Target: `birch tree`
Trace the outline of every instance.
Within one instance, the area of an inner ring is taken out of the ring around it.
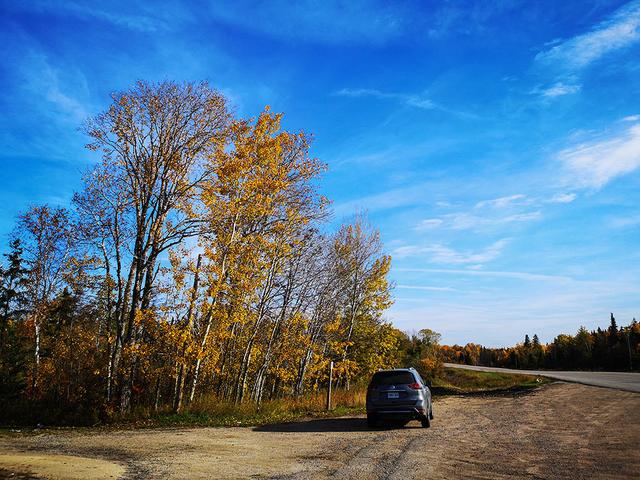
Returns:
[[[111,370],[118,373],[121,410],[128,410],[131,400],[131,389],[135,376],[136,358],[134,345],[144,336],[144,329],[136,317],[150,309],[158,273],[158,259],[165,251],[198,234],[200,223],[197,215],[199,190],[209,171],[203,167],[205,160],[215,152],[224,141],[229,118],[224,97],[204,83],[196,85],[167,82],[156,84],[139,82],[131,90],[113,94],[111,108],[88,121],[85,129],[91,140],[87,148],[103,152],[101,170],[106,173],[94,177],[109,182],[110,195],[102,205],[110,212],[112,229],[110,233],[114,246],[124,242],[118,258],[120,272],[117,279],[119,302],[115,313],[116,333]],[[123,352],[127,355],[126,365],[119,365]],[[126,230],[127,238],[120,236]]]

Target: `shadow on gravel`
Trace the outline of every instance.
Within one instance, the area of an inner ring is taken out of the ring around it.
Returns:
[[[414,422],[407,425],[392,423],[383,424],[375,428],[368,427],[365,418],[331,418],[279,424],[275,424],[259,426],[252,430],[257,431],[280,432],[343,432],[366,431],[375,431],[390,430],[402,428],[421,428],[420,424]]]
[[[503,388],[491,390],[471,391],[463,392],[455,389],[444,387],[431,387],[431,391],[435,398],[440,397],[452,396],[467,397],[488,397],[511,396],[532,394],[540,390],[545,385],[558,382],[549,382],[545,384],[526,386],[518,386],[507,388]]]

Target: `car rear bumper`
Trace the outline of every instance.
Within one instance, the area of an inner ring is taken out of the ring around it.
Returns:
[[[425,416],[426,411],[423,407],[409,406],[381,406],[377,407],[367,407],[367,415],[371,415],[382,418],[412,419],[419,419]]]

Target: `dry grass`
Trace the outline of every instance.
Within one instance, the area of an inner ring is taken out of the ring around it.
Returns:
[[[332,407],[331,411],[326,411],[326,392],[315,393],[299,398],[283,398],[266,401],[259,405],[249,401],[238,404],[218,398],[214,395],[207,395],[197,399],[183,411],[177,414],[168,409],[158,412],[151,412],[147,410],[138,410],[128,417],[117,419],[116,423],[120,424],[124,423],[136,425],[141,427],[152,426],[253,426],[298,420],[302,418],[336,416],[360,413],[364,412],[366,397],[366,389],[359,387],[351,390],[334,390],[332,397]]]
[[[249,401],[237,405],[232,402],[210,395],[203,396],[176,415],[168,405],[156,412],[148,408],[139,408],[123,417],[113,413],[100,422],[70,422],[75,425],[109,424],[120,427],[189,426],[254,426],[294,421],[306,418],[314,418],[361,414],[365,412],[366,390],[365,386],[358,386],[349,390],[337,389],[333,391],[332,410],[326,411],[326,392],[322,391],[308,394],[300,398],[282,398],[266,401],[259,405]],[[436,398],[441,394],[450,395],[476,393],[494,393],[504,391],[522,390],[532,388],[548,381],[534,376],[475,371],[446,368],[433,382],[432,390]],[[69,422],[45,422],[46,425],[63,425]]]
[[[548,379],[531,375],[514,374],[493,372],[485,372],[451,368],[445,368],[442,374],[433,381],[433,388],[436,393],[451,394],[480,393],[489,393],[502,391],[523,390],[534,388],[544,383],[548,383]]]
[[[326,392],[317,392],[298,398],[282,398],[266,401],[259,405],[249,401],[238,404],[218,398],[214,395],[206,395],[197,399],[179,414],[174,413],[168,408],[159,412],[137,411],[127,418],[122,418],[115,422],[142,426],[253,426],[294,421],[306,418],[339,416],[365,413],[366,391],[364,385],[348,390],[338,389],[333,391],[331,411],[326,411]],[[450,395],[476,393],[491,393],[524,390],[536,387],[548,381],[535,376],[498,373],[445,368],[443,372],[433,381],[432,391],[436,397],[441,394]]]

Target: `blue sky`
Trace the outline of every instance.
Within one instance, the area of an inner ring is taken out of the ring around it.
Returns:
[[[286,113],[285,126],[314,133],[313,154],[329,164],[321,189],[333,202],[336,224],[356,210],[366,210],[392,256],[396,303],[387,317],[405,331],[428,327],[441,332],[446,343],[478,342],[495,346],[513,344],[528,333],[550,342],[556,334],[606,324],[611,310],[623,324],[640,315],[640,1],[501,1],[491,2],[275,1],[258,7],[250,2],[59,2],[34,0],[0,2],[0,163],[3,175],[0,193],[0,234],[4,246],[17,213],[35,202],[67,205],[83,171],[95,161],[78,129],[83,119],[106,108],[111,91],[125,89],[137,79],[207,81],[227,95],[239,115],[254,116],[266,105]]]

